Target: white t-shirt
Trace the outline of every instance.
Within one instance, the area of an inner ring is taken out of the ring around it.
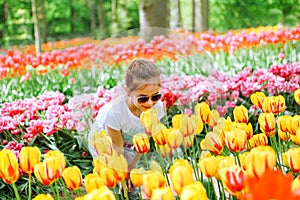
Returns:
[[[94,133],[104,129],[105,131],[109,127],[115,130],[121,130],[123,138],[126,143],[132,144],[132,136],[138,133],[145,132],[144,128],[140,122],[140,118],[136,116],[130,111],[126,102],[126,98],[125,94],[124,94],[101,107],[95,120],[92,126],[91,131],[89,135],[89,141],[93,134]],[[164,107],[161,100],[151,108],[158,109],[158,115],[160,120],[164,115]],[[89,145],[90,152],[92,153],[93,157],[97,156],[95,150]]]

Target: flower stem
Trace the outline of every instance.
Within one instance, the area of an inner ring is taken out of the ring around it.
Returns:
[[[16,198],[16,200],[21,200],[20,196],[16,187],[15,183],[12,183],[12,185]]]
[[[57,199],[60,200],[59,189],[58,188],[57,181],[55,181],[55,185],[56,191]]]
[[[122,180],[122,187],[124,191],[126,199],[127,200],[129,200],[127,188],[125,184],[125,182],[126,181]],[[122,195],[121,194],[121,196],[122,196]]]
[[[66,186],[63,179],[60,179],[62,186],[63,184],[64,193],[66,197],[66,200],[69,200],[70,199],[69,194],[66,189]]]
[[[29,173],[29,175],[28,179],[29,177],[28,182],[28,200],[31,200],[32,192],[31,187],[31,183],[32,175],[33,174]]]

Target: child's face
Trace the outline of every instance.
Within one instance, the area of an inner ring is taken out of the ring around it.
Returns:
[[[156,104],[161,97],[161,94],[159,93],[160,87],[158,84],[148,84],[143,87],[137,89],[132,92],[130,96],[131,100],[137,109],[138,109],[142,112],[145,110],[150,108]]]

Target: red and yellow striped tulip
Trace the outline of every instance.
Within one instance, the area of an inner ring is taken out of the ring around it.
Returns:
[[[64,156],[63,153],[57,150],[49,150],[45,156],[43,162],[46,174],[47,177],[52,180],[56,180],[60,178],[62,175],[62,173],[66,166],[66,161]]]
[[[211,110],[210,113],[211,118],[208,124],[211,128],[215,127],[218,123],[219,118],[220,120],[220,115],[218,111],[216,110]]]
[[[19,165],[18,160],[16,156],[12,150],[6,149],[2,149],[0,152],[0,177],[4,182],[8,184],[12,184],[16,182],[19,178],[20,174],[19,169]]]
[[[179,147],[183,142],[183,138],[182,134],[179,129],[172,128],[168,128],[166,131],[166,139],[167,143],[170,148],[175,149]]]
[[[269,137],[274,136],[276,131],[275,120],[274,114],[272,113],[262,113],[259,115],[258,122],[260,125],[260,130]]]
[[[235,122],[240,123],[246,123],[247,125],[248,121],[248,111],[246,107],[242,105],[240,106],[236,106],[233,111],[234,118]]]
[[[75,190],[77,189],[81,186],[82,182],[82,175],[80,170],[77,166],[74,166],[66,168],[63,171],[62,176],[69,190]]]
[[[253,140],[254,140],[256,146],[267,146],[268,144],[268,138],[265,134],[261,133],[259,134],[257,134],[253,136]]]
[[[20,166],[23,171],[24,172],[30,174],[34,172],[34,166],[39,163],[40,163],[41,153],[38,147],[23,147],[20,152]]]
[[[143,125],[147,135],[150,136],[151,136],[153,131],[152,130],[155,125],[159,123],[160,123],[159,120],[158,113],[158,109],[151,108],[146,110],[141,113],[140,120],[142,124]]]
[[[268,146],[257,146],[259,147],[254,147],[250,152],[245,158],[245,166],[247,174],[252,177],[261,177],[264,173],[265,171],[269,169],[273,169],[276,165],[276,154],[272,147]]]
[[[291,170],[295,173],[299,173],[300,171],[300,148],[298,147],[296,148],[291,148],[288,150],[286,155],[287,157],[288,164]]]
[[[208,199],[205,188],[200,181],[196,181],[192,183],[183,187],[182,192],[180,196],[180,199],[183,200],[196,200],[194,199],[208,200]]]
[[[291,118],[292,120],[292,116],[286,115],[282,116],[279,116],[277,119],[277,125],[280,131],[284,132],[288,132],[288,130],[289,132],[288,127],[290,123]]]
[[[239,152],[245,149],[246,148],[247,140],[247,136],[244,130],[238,129],[236,129],[236,130],[228,132],[225,133],[225,141],[226,145],[230,151],[235,152]]]
[[[167,128],[164,124],[160,123],[159,123],[155,125],[154,124],[152,137],[154,141],[157,145],[165,145],[166,143],[166,132]]]
[[[35,176],[38,180],[40,182],[45,186],[51,185],[54,181],[54,179],[50,179],[47,175],[46,170],[43,163],[41,162],[37,164],[36,164],[34,168],[34,174]]]
[[[163,157],[171,156],[172,154],[172,148],[171,148],[167,145],[154,145],[156,146],[156,150],[160,152],[161,153]]]
[[[292,135],[296,135],[296,131],[299,126],[300,128],[300,115],[296,115],[291,118],[287,120],[288,126],[287,125],[288,132]]]
[[[201,140],[200,145],[201,149],[210,151],[211,152],[216,155],[220,155],[223,150],[223,146],[222,143],[221,143],[218,135],[214,132],[208,132],[203,140]]]
[[[270,98],[270,104],[271,112],[275,114],[277,114],[283,112],[285,109],[286,108],[285,99],[282,95],[278,95],[280,96],[274,96]]]
[[[256,92],[252,94],[251,93],[250,99],[251,101],[254,105],[262,110],[263,110],[263,101],[266,96],[265,95],[263,92]]]
[[[296,89],[298,90],[294,91],[294,98],[297,104],[300,105],[300,89]]]
[[[143,182],[144,190],[145,195],[149,198],[151,198],[153,190],[158,188],[162,188],[166,186],[166,181],[164,176],[161,171],[157,170],[149,170],[145,172],[142,177]]]
[[[196,133],[196,129],[198,129],[198,123],[197,125],[195,119],[190,117],[186,114],[176,114],[178,115],[174,115],[172,119],[172,127],[180,130],[184,138],[185,137],[192,135]]]
[[[154,189],[152,193],[151,200],[174,200],[175,198],[170,187],[166,186],[168,187]]]
[[[97,153],[97,155],[105,154],[112,155],[113,149],[113,145],[112,140],[110,136],[103,136],[103,137],[95,139],[93,142],[92,140],[90,144],[93,146]]]
[[[148,135],[145,133],[138,133],[133,136],[132,141],[134,145],[136,151],[143,154],[148,152],[150,149],[150,144]]]
[[[209,124],[211,120],[211,112],[210,108],[208,104],[204,102],[203,102],[196,104],[194,107],[194,113],[199,116],[200,116],[203,123],[205,124]]]
[[[185,148],[190,148],[194,143],[194,137],[196,136],[193,135],[189,135],[191,136],[187,136],[183,138],[183,141]]]
[[[190,184],[190,183],[194,182],[193,175],[193,169],[191,165],[189,164],[187,160],[180,159],[176,159],[173,164],[170,168],[169,173],[170,173],[170,177],[174,191],[179,195],[181,194],[182,188],[186,185]]]

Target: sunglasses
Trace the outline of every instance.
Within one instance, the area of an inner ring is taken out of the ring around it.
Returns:
[[[149,101],[149,96],[140,96],[137,98],[137,102],[140,104],[141,104],[145,103]],[[159,94],[155,94],[151,96],[151,101],[155,102],[161,99],[162,95],[158,93]]]

